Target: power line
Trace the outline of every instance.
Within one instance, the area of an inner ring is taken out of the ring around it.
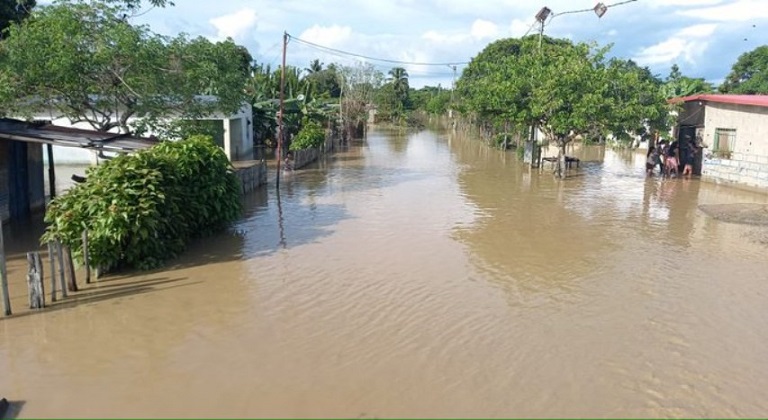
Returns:
[[[583,9],[568,11],[557,13],[553,13],[550,17],[548,25],[555,17],[568,14],[572,14],[588,12],[594,12],[596,8],[589,8],[587,9]],[[639,0],[626,0],[615,3],[606,5],[605,6],[606,9],[626,4],[638,1]]]
[[[534,20],[534,21],[530,26],[523,36],[521,37],[523,37],[527,36],[536,25],[538,21]]]
[[[365,59],[367,60],[383,62],[394,64],[429,66],[442,66],[465,65],[470,63],[468,62],[441,62],[437,63],[423,62],[415,62],[389,59],[373,57],[341,50],[334,48],[324,46],[289,35],[289,38],[294,40],[302,44],[330,53],[334,53],[340,55]]]

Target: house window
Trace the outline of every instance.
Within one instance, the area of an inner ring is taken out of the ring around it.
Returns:
[[[736,129],[716,128],[713,147],[713,152],[717,155],[724,158],[729,158],[734,148],[736,139]]]

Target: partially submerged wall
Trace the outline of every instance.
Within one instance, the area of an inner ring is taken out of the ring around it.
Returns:
[[[267,164],[263,161],[242,161],[240,162],[234,162],[235,172],[240,182],[243,194],[249,193],[267,182]]]
[[[711,158],[704,161],[702,172],[704,178],[714,182],[726,184],[732,184],[755,188],[768,189],[768,156],[762,156],[740,153],[732,153],[731,159]]]

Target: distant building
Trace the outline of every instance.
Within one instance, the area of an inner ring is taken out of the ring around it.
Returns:
[[[217,124],[221,124],[219,133],[214,140],[223,148],[230,161],[249,160],[253,159],[253,146],[252,109],[250,104],[244,103],[242,108],[235,113],[227,115],[218,112],[197,120],[202,121],[209,121]],[[54,146],[54,160],[57,164],[86,165],[98,163],[99,157],[92,151],[79,149]],[[39,121],[50,121],[56,126],[86,129],[93,129],[87,122],[80,122],[73,124],[68,118],[58,116],[55,110],[50,109],[34,114],[32,118]],[[199,96],[202,101],[213,101],[217,99],[212,96]],[[131,117],[128,121],[129,125],[138,119]],[[174,119],[174,115],[169,115],[168,120]]]
[[[0,222],[16,219],[24,219],[34,212],[43,209],[46,203],[44,166],[43,162],[44,148],[59,148],[63,150],[70,149],[100,155],[107,153],[128,153],[152,146],[157,142],[150,139],[77,129],[10,119],[0,118]],[[55,171],[48,170],[49,186],[55,185]]]
[[[738,95],[701,94],[674,99],[670,102],[682,103],[683,108],[678,116],[675,137],[681,141],[687,134],[699,140],[702,146],[701,176],[716,182],[736,184],[749,187],[768,188],[768,95]]]

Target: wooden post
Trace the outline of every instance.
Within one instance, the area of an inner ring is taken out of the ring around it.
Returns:
[[[283,37],[282,60],[279,97],[278,126],[277,129],[277,163],[276,184],[276,188],[279,188],[281,168],[283,140],[284,136],[283,115],[285,111],[284,107],[285,83],[286,49],[287,51],[288,35],[285,31]]]
[[[4,243],[2,227],[2,223],[0,220],[0,285],[2,289],[4,306],[4,313],[6,317],[12,315],[10,298],[8,284],[8,279],[7,274],[5,253],[4,248]]]
[[[56,302],[57,298],[56,295],[57,289],[57,285],[55,255],[55,247],[52,241],[47,243],[50,265],[51,289],[51,302]]]
[[[59,272],[59,278],[61,289],[62,294],[62,298],[68,298],[67,285],[65,275],[64,259],[62,246],[60,242],[57,240],[55,246],[58,260]]]
[[[28,270],[27,280],[28,284],[29,298],[30,309],[43,309],[45,306],[45,302],[43,280],[42,263],[38,252],[27,252]]]
[[[85,280],[87,284],[91,284],[91,270],[89,258],[88,245],[88,231],[84,229],[82,236],[83,258],[85,269]]]
[[[49,187],[50,199],[55,198],[55,192],[56,188],[55,185],[55,174],[53,154],[52,144],[47,144],[47,154],[49,169],[48,167]]]
[[[71,292],[77,292],[78,290],[76,279],[75,270],[70,247],[63,247],[65,273],[67,277],[68,290]]]

